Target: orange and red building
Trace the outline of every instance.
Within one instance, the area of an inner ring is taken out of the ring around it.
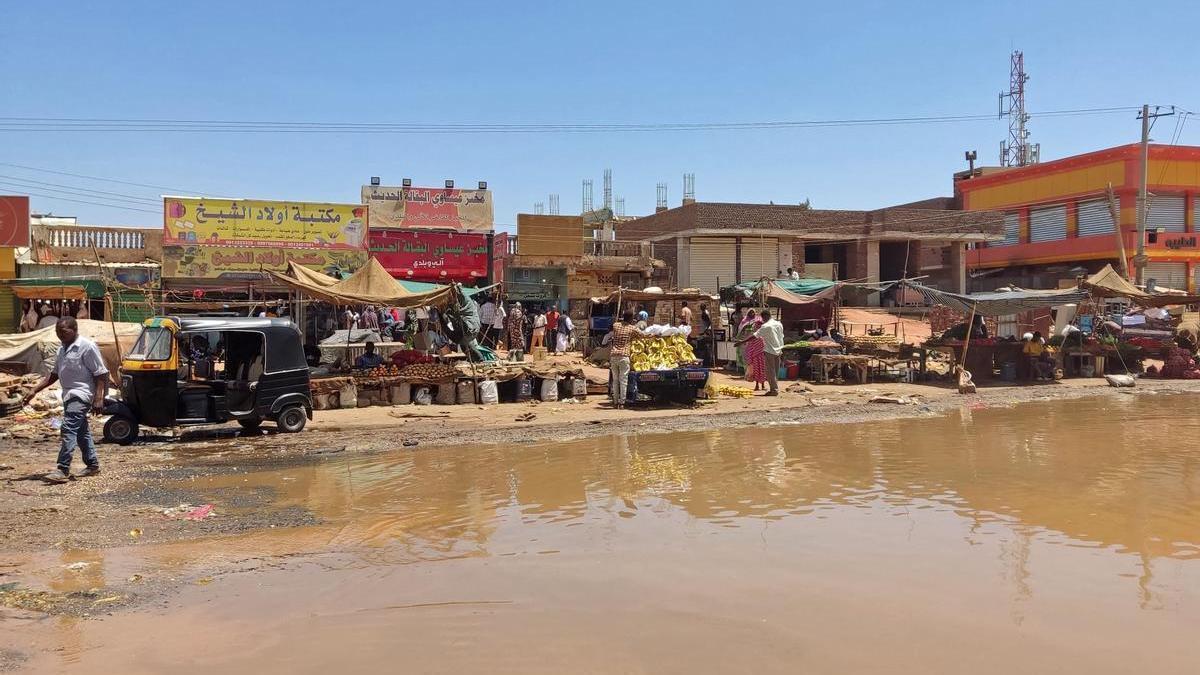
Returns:
[[[1117,266],[1120,256],[1119,234],[1131,272],[1137,247],[1137,196],[1141,180],[1139,144],[1131,144],[1024,167],[1006,168],[983,168],[955,174],[955,199],[962,209],[998,211],[1004,213],[1005,241],[977,245],[967,253],[967,266],[973,278],[972,290],[985,290],[1009,283],[1030,287],[1052,287],[1073,281],[1080,273],[1097,271],[1108,263]],[[1195,292],[1200,271],[1200,251],[1197,212],[1200,207],[1200,146],[1151,145],[1149,151],[1147,178],[1149,201],[1147,221],[1145,280],[1155,279],[1157,285]],[[1119,222],[1113,223],[1108,195],[1110,185],[1118,206]]]

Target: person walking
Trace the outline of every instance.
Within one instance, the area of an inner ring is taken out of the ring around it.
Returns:
[[[690,332],[692,324],[692,311],[689,306],[687,301],[683,301],[681,306],[680,315],[680,326],[687,326]]]
[[[633,339],[643,333],[633,325],[633,313],[627,311],[622,316],[620,322],[614,325],[611,332],[610,351],[610,365],[611,393],[613,397],[613,407],[617,409],[624,408],[628,391],[628,382],[631,365],[630,360],[630,350]]]
[[[89,409],[98,413],[102,412],[108,374],[98,346],[90,339],[78,335],[78,326],[75,318],[69,316],[60,318],[55,327],[61,345],[57,353],[54,368],[37,386],[23,397],[22,406],[26,405],[39,393],[57,381],[61,383],[64,412],[60,432],[61,441],[56,469],[44,477],[47,482],[62,483],[70,479],[70,468],[75,447],[79,447],[86,468],[76,476],[83,477],[100,474],[100,466],[88,422]]]

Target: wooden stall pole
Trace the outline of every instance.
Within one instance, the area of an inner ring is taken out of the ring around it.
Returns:
[[[959,394],[975,393],[976,388],[971,375],[965,368],[965,367],[976,310],[977,305],[973,305],[967,325],[966,336],[964,340],[963,350],[960,365],[958,384]]]

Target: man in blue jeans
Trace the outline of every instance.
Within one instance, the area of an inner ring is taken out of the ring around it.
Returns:
[[[47,482],[62,483],[70,479],[70,467],[75,446],[79,446],[86,468],[76,476],[83,477],[99,474],[100,468],[88,422],[89,409],[101,412],[106,391],[108,371],[103,362],[99,348],[92,340],[79,336],[77,322],[73,317],[63,317],[56,323],[56,331],[61,343],[53,369],[22,401],[24,406],[38,393],[57,381],[61,382],[64,413],[61,429],[61,445],[56,469],[44,477]]]

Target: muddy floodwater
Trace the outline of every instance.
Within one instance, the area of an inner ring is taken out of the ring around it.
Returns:
[[[0,644],[21,654],[16,667],[33,671],[94,673],[189,672],[670,673],[1200,673],[1200,448],[1199,395],[1101,397],[866,424],[831,424],[611,437],[513,447],[445,447],[343,456],[283,468],[202,476],[187,485],[241,495],[231,508],[291,510],[298,525],[182,543],[46,553],[39,559],[52,588],[101,586],[129,578],[186,580],[162,596],[97,618],[9,616],[0,621]]]

